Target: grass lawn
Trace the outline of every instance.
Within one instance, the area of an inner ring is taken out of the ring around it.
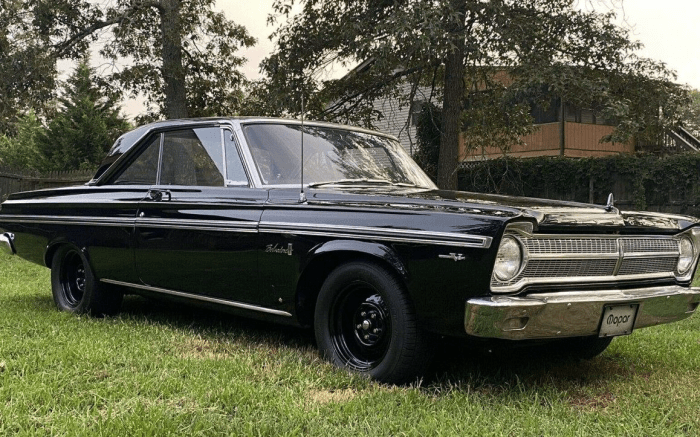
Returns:
[[[128,296],[121,316],[100,320],[56,312],[50,295],[49,270],[3,254],[0,258],[0,435],[85,435],[124,436],[159,435],[317,435],[321,436],[400,435],[518,436],[611,435],[700,435],[700,315],[675,324],[640,330],[630,336],[616,339],[604,354],[588,362],[557,361],[521,351],[474,350],[461,343],[448,343],[453,352],[441,354],[423,381],[407,387],[384,386],[339,370],[318,359],[311,332],[253,322],[226,315]]]

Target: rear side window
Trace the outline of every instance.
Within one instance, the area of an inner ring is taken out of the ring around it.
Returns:
[[[223,163],[223,149],[221,141],[221,129],[216,128],[189,129],[164,133],[163,149],[160,176],[160,185],[219,186],[224,186]]]
[[[124,185],[152,185],[156,184],[160,145],[160,140],[161,136],[157,135],[140,155],[116,179],[113,183]]]

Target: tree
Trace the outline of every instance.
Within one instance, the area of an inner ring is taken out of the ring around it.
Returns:
[[[12,137],[6,134],[0,136],[0,166],[16,169],[22,169],[39,170],[42,162],[41,155],[38,149],[37,142],[38,137],[44,130],[44,128],[33,110],[30,110],[21,116],[14,125],[16,132]]]
[[[23,13],[31,18],[31,23],[39,34],[44,35],[46,51],[52,59],[80,58],[90,44],[102,36],[105,40],[100,54],[114,62],[114,71],[105,78],[113,85],[113,90],[125,90],[132,95],[144,94],[149,100],[152,119],[161,116],[172,118],[234,113],[240,103],[244,78],[237,69],[246,59],[235,54],[239,48],[253,45],[255,41],[243,27],[227,20],[223,14],[212,10],[214,0],[116,0],[112,2],[96,2],[69,0],[33,0],[25,3]],[[118,59],[131,61],[128,66],[122,68],[115,66]]]
[[[299,113],[299,99],[288,91],[296,88],[304,93],[308,108],[315,118],[358,122],[368,126],[381,115],[374,109],[373,100],[390,96],[398,97],[403,104],[411,104],[419,87],[427,88],[432,99],[442,105],[442,127],[437,182],[441,188],[455,188],[460,136],[476,140],[466,142],[471,146],[506,146],[514,143],[531,128],[530,104],[545,105],[557,98],[580,107],[594,108],[607,117],[619,120],[618,128],[610,140],[620,141],[653,125],[678,122],[672,107],[684,97],[683,89],[671,83],[672,74],[661,64],[636,56],[640,44],[630,40],[628,32],[613,23],[614,14],[576,9],[573,2],[568,0],[275,0],[272,20],[290,18],[273,35],[276,40],[275,52],[262,63],[267,76],[268,103],[278,108],[276,112]],[[349,66],[363,61],[363,65],[341,80],[324,80],[318,73],[331,64]],[[635,111],[651,95],[659,98],[654,101],[674,115],[668,117],[648,117]],[[292,7],[296,2],[302,6],[301,13],[291,16]],[[662,99],[660,90],[672,93],[670,98]]]
[[[120,114],[120,108],[93,81],[93,72],[88,65],[88,60],[83,60],[68,79],[64,89],[64,95],[59,99],[61,109],[49,125],[47,130],[38,135],[37,146],[42,156],[42,170],[63,170],[96,169],[115,140],[130,127],[128,123]]]
[[[700,139],[700,91],[696,90],[692,90],[690,93],[690,99],[687,105],[683,110],[682,121],[683,127],[696,137]]]
[[[2,0],[0,10],[0,135],[5,134],[7,139],[18,134],[18,129],[32,117],[36,118],[36,114],[43,114],[47,108],[46,104],[51,101],[54,95],[56,72],[56,62],[47,52],[48,39],[33,27],[32,17],[24,13],[25,3],[21,0]]]

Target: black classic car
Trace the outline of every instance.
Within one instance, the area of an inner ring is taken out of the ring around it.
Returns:
[[[700,302],[700,289],[690,287],[700,251],[700,229],[695,218],[618,210],[610,200],[606,206],[438,190],[393,137],[362,129],[326,124],[262,118],[224,118],[156,122],[120,136],[92,181],[82,186],[12,194],[0,207],[0,249],[51,268],[52,295],[59,310],[103,316],[118,312],[124,292],[161,296],[291,325],[313,327],[320,352],[333,363],[387,382],[409,381],[421,373],[429,361],[436,336],[513,340],[566,341],[581,358],[602,353],[613,337],[629,334],[635,329],[676,321],[691,316]]]

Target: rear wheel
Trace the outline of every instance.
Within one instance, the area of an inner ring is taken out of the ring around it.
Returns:
[[[375,264],[363,262],[354,262],[340,266],[330,274],[322,286],[315,309],[315,334],[320,352],[335,365],[365,374],[382,382],[393,383],[407,382],[421,374],[429,364],[432,352],[427,334],[418,327],[414,311],[401,283],[390,273]]]
[[[55,304],[59,310],[80,314],[87,313],[95,316],[114,315],[119,311],[123,295],[106,284],[99,283],[95,278],[84,254],[77,248],[70,246],[63,246],[56,251],[52,260],[51,270],[52,292]]]

